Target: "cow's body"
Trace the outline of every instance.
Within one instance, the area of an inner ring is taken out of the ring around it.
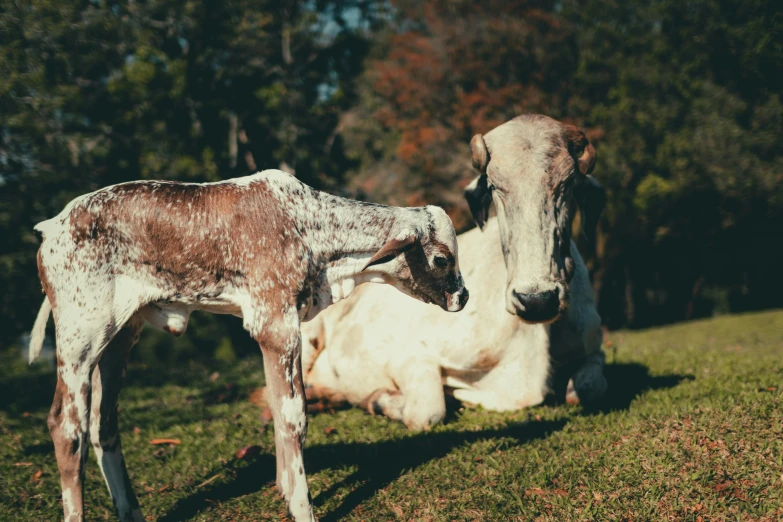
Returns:
[[[413,428],[423,428],[441,420],[445,414],[444,387],[462,401],[498,411],[513,410],[539,404],[545,396],[552,367],[569,362],[582,363],[573,379],[583,379],[579,372],[600,370],[602,363],[600,318],[596,310],[587,270],[574,245],[575,274],[570,283],[570,304],[565,314],[553,324],[528,324],[505,311],[506,274],[496,219],[490,219],[484,231],[475,229],[458,236],[461,268],[467,285],[473,289],[471,300],[459,315],[446,314],[434,307],[403,299],[385,287],[365,286],[348,299],[328,309],[311,322],[303,324],[305,383],[321,395],[343,398],[353,404],[384,411],[383,407],[371,403],[387,389],[399,401],[397,418]]]

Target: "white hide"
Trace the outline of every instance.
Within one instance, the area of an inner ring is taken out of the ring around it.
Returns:
[[[456,399],[497,411],[514,410],[541,403],[546,393],[550,367],[550,325],[525,323],[507,312],[505,304],[506,272],[500,242],[497,219],[489,219],[484,232],[475,229],[458,236],[461,269],[471,297],[461,314],[447,314],[437,307],[406,299],[389,287],[367,285],[357,290],[352,298],[328,309],[312,322],[303,324],[303,361],[307,386],[322,387],[339,392],[354,404],[360,404],[378,389],[400,390],[407,401],[416,400],[420,408],[444,412],[442,386],[439,394],[431,381],[405,378],[414,369],[432,368],[431,376],[451,388]],[[571,304],[566,316],[567,321],[577,321],[585,342],[582,346],[560,347],[563,356],[577,358],[599,353],[601,341],[600,319],[596,311],[586,268],[574,245],[576,272],[571,284]],[[425,412],[409,412],[424,419],[438,418]],[[314,343],[323,342],[324,349],[318,354]],[[410,427],[428,427],[403,419]]]

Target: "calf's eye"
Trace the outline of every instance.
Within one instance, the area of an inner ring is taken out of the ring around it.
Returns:
[[[444,268],[448,266],[448,261],[446,257],[440,256],[435,256],[434,261],[435,266],[442,268]]]

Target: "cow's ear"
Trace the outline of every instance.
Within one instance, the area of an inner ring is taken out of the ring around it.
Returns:
[[[465,189],[464,195],[474,220],[481,230],[483,229],[489,216],[489,209],[492,201],[491,190],[488,185],[488,180],[485,174],[474,179]]]
[[[607,201],[605,190],[593,176],[589,175],[576,185],[574,195],[581,214],[581,229],[587,240],[592,243],[595,240],[598,221]]]
[[[363,271],[372,266],[387,262],[394,258],[398,255],[412,248],[414,245],[417,239],[415,235],[411,234],[402,239],[393,238],[386,242],[373,256],[367,263],[362,270]]]
[[[488,149],[482,135],[477,133],[472,139],[470,143],[472,163],[474,167],[481,175],[473,180],[465,189],[464,195],[474,220],[481,230],[483,228],[488,218],[490,205],[492,201],[491,192],[487,176],[487,169],[490,157]]]

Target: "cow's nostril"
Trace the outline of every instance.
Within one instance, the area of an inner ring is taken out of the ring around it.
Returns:
[[[534,293],[520,294],[513,291],[514,302],[517,313],[523,320],[534,323],[545,322],[550,321],[556,318],[559,312],[559,298],[557,290],[552,290],[541,293]]]

